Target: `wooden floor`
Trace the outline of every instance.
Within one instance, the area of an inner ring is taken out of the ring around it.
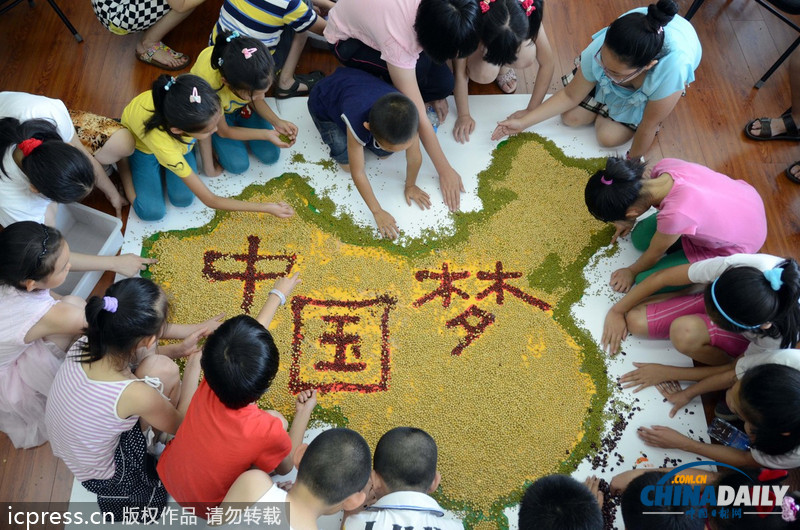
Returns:
[[[747,180],[759,190],[767,205],[769,237],[763,251],[782,256],[800,257],[800,187],[780,175],[787,165],[800,157],[797,142],[754,142],[745,140],[741,130],[747,121],[758,116],[779,116],[789,105],[789,88],[785,65],[759,91],[752,88],[755,82],[796,36],[790,29],[751,0],[707,0],[693,21],[703,45],[703,60],[696,74],[697,80],[663,126],[649,158],[676,157],[701,163],[731,176]],[[44,0],[31,10],[25,2],[0,17],[0,90],[28,91],[62,99],[70,108],[79,108],[118,118],[128,101],[148,87],[160,71],[134,59],[136,36],[113,36],[95,19],[89,0],[60,0],[61,7],[86,40],[78,45]],[[0,501],[67,501],[73,480],[65,466],[52,456],[48,445],[32,450],[15,450],[0,432]],[[629,0],[549,0],[545,10],[545,26],[557,57],[556,76],[571,69],[573,58],[589,43],[591,35],[625,11],[643,4]],[[205,47],[208,34],[217,16],[221,0],[208,0],[165,40],[167,44],[194,57]],[[308,49],[300,64],[299,73],[317,69],[331,73],[337,62],[325,51]],[[534,73],[522,72],[518,92],[531,92]],[[111,212],[103,197],[94,195],[89,203]],[[500,93],[496,87],[472,87],[471,93]],[[683,14],[691,1],[679,0]],[[110,275],[105,275],[102,287],[111,281]]]

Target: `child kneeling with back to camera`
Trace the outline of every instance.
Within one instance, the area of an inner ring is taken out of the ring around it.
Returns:
[[[175,437],[165,448],[158,464],[158,472],[170,495],[182,506],[194,508],[196,515],[205,518],[219,505],[238,476],[252,468],[285,475],[293,469],[292,455],[301,444],[312,411],[316,404],[316,391],[306,390],[297,395],[295,418],[287,435],[288,422],[279,412],[260,410],[256,403],[270,387],[278,370],[279,354],[268,328],[276,312],[300,281],[299,275],[278,279],[256,319],[243,314],[226,321],[209,337],[204,347],[201,364],[205,377],[190,405],[183,423]]]
[[[317,530],[317,520],[320,516],[334,514],[342,510],[351,510],[364,504],[366,497],[365,490],[369,484],[371,459],[369,446],[360,434],[347,428],[335,428],[320,433],[309,445],[302,444],[295,453],[294,460],[298,470],[296,480],[288,494],[273,483],[268,474],[260,470],[248,470],[233,483],[221,506],[223,517],[229,507],[262,502],[289,502],[289,521],[293,530]]]
[[[351,514],[345,513],[343,528],[347,530],[400,527],[405,528],[437,528],[441,530],[456,530],[464,527],[460,521],[444,518],[445,512],[429,494],[438,488],[441,478],[437,468],[437,445],[433,438],[423,430],[410,427],[397,427],[384,434],[376,445],[372,478],[373,493],[377,498],[376,502],[362,511]]]

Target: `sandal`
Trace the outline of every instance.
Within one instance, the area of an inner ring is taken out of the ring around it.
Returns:
[[[186,68],[190,62],[190,57],[187,55],[173,50],[169,47],[159,41],[141,54],[137,54],[137,59],[146,63],[168,71],[176,71]],[[185,60],[178,66],[171,66],[154,59],[154,55],[158,50],[162,50],[170,54],[177,59],[185,58]]]
[[[287,89],[283,89],[276,84],[273,94],[276,99],[285,99],[294,97],[307,96],[310,92],[314,85],[322,79],[325,75],[320,71],[316,70],[311,72],[308,74],[295,74],[293,84]],[[299,87],[301,83],[306,85],[306,89],[300,90]]]
[[[800,161],[796,161],[788,166],[785,171],[785,176],[791,181],[797,184],[800,184],[800,171],[797,175],[792,172],[792,169],[800,168]]]
[[[785,126],[787,132],[773,135],[771,129],[771,124],[772,118],[764,117],[752,120],[746,124],[744,131],[745,135],[751,139],[760,141],[779,140],[800,140],[800,132],[790,113],[780,116]],[[757,133],[751,132],[752,125],[758,122],[761,127]]]
[[[513,68],[509,68],[504,74],[499,74],[495,81],[497,85],[503,92],[508,94],[515,93],[517,86],[516,87],[517,76],[515,71]],[[514,83],[514,88],[509,90],[505,89],[512,83]]]

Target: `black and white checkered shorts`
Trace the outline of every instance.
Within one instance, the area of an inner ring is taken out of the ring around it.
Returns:
[[[166,0],[92,0],[92,6],[97,17],[108,30],[116,34],[123,34],[143,31],[149,28],[167,13],[170,9]]]

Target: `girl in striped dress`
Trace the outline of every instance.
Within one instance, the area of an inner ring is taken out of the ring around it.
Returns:
[[[163,291],[151,281],[140,278],[130,278],[111,285],[103,297],[92,297],[86,304],[86,336],[75,343],[57,374],[48,398],[45,420],[54,454],[61,458],[86,489],[97,494],[100,507],[104,513],[113,513],[116,521],[123,520],[123,513],[144,522],[157,520],[166,503],[166,492],[156,474],[153,457],[147,453],[147,444],[144,432],[149,426],[158,431],[175,434],[198,384],[200,365],[196,342],[185,346],[187,356],[183,385],[179,379],[174,383],[180,388],[166,388],[159,378],[149,377],[154,373],[164,373],[158,365],[164,355],[151,355],[144,358],[133,373],[130,367],[140,348],[150,348],[156,344],[165,327],[167,300]],[[177,395],[174,404],[166,397]]]

